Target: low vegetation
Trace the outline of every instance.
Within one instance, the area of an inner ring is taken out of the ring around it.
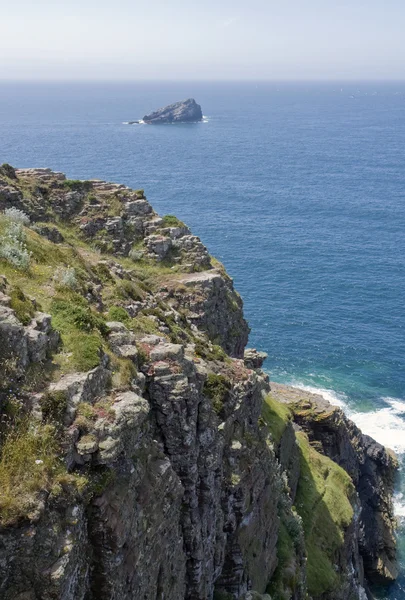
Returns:
[[[65,179],[67,180],[63,181],[63,186],[68,189],[72,191],[83,191],[88,192],[92,190],[93,186],[91,181],[87,181],[77,180]]]
[[[163,222],[163,227],[185,227],[185,224],[175,216],[173,215],[167,215],[162,218]]]
[[[28,271],[31,261],[31,253],[27,245],[27,240],[26,227],[30,221],[28,216],[21,210],[14,208],[6,209],[6,210],[0,218],[0,230],[2,234],[0,237],[0,257],[7,262],[13,267],[22,271]]]
[[[217,414],[220,414],[229,395],[231,388],[231,381],[223,375],[213,373],[209,373],[203,387],[203,393],[212,400],[212,404],[214,409]]]
[[[70,352],[72,366],[79,371],[87,371],[98,365],[100,360],[100,354],[103,343],[103,337],[108,332],[108,328],[103,317],[92,310],[86,300],[81,295],[71,292],[56,297],[52,301],[50,308],[53,326],[60,333],[65,351]]]
[[[15,424],[6,437],[1,449],[0,462],[0,525],[5,526],[12,524],[31,515],[37,510],[40,497],[65,491],[68,486],[69,491],[74,494],[82,492],[87,484],[86,478],[78,475],[68,474],[62,459],[56,428],[52,425],[35,423],[26,419]]]
[[[306,435],[302,432],[298,432],[297,437],[300,447],[300,463],[301,471],[295,503],[297,511],[301,517],[303,522],[307,555],[307,569],[308,591],[311,596],[318,597],[335,589],[339,583],[339,578],[335,566],[339,560],[339,553],[344,542],[344,532],[351,523],[353,516],[352,500],[355,492],[351,479],[347,473],[335,463],[312,448]]]
[[[291,419],[292,415],[288,406],[274,400],[271,395],[267,395],[263,403],[262,412],[262,417],[270,431],[275,444],[279,443],[288,423]]]
[[[16,286],[11,289],[9,296],[10,296],[10,307],[14,310],[17,317],[24,325],[27,325],[32,319],[35,313],[35,307],[32,301],[28,299],[21,289],[20,287]]]

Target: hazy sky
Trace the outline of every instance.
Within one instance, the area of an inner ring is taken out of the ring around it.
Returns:
[[[405,0],[242,0],[111,0],[2,0],[1,5],[0,62],[0,79],[7,79],[308,79],[405,79]]]

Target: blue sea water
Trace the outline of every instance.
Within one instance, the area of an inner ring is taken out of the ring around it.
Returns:
[[[245,83],[32,84],[0,83],[0,160],[21,167],[48,167],[66,172],[69,178],[98,178],[121,182],[146,191],[149,200],[160,214],[174,214],[189,224],[216,257],[223,261],[244,299],[246,315],[251,327],[250,344],[269,353],[267,367],[274,380],[317,389],[342,406],[365,431],[405,456],[405,426],[405,83]],[[193,95],[201,105],[206,119],[200,124],[159,126],[124,124],[160,106]],[[392,600],[405,600],[405,575],[383,596]],[[405,489],[398,483],[397,509],[403,528],[405,519]],[[405,558],[405,528],[399,531],[402,554]]]

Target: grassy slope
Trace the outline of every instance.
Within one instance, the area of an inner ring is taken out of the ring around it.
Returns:
[[[300,475],[295,503],[295,509],[302,519],[304,531],[307,557],[307,581],[309,594],[315,598],[336,588],[339,584],[339,577],[334,566],[338,563],[339,553],[343,545],[345,531],[352,521],[353,515],[352,499],[354,492],[354,487],[348,474],[334,462],[321,454],[311,446],[305,432],[296,432],[300,455]],[[294,582],[290,581],[295,571],[291,566],[291,558],[294,553],[295,536],[285,524],[282,513],[278,546],[279,566],[275,574],[273,585],[269,588],[275,600],[285,600],[284,589],[287,582],[292,588]],[[268,426],[275,444],[278,445],[288,422],[294,416],[289,406],[279,402],[270,395],[264,400],[262,416]]]
[[[308,559],[307,566],[308,592],[315,597],[335,589],[339,582],[339,577],[335,569],[338,559],[339,552],[344,542],[344,531],[351,523],[353,516],[352,500],[354,492],[354,487],[348,474],[335,463],[312,448],[306,435],[302,432],[298,432],[297,437],[300,446],[301,464],[301,471],[295,503],[297,511],[301,517],[303,522]]]

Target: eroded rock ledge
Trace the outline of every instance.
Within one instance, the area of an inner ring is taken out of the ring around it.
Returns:
[[[5,164],[0,169],[0,339],[0,436],[0,597],[6,600],[141,600],[229,600],[288,599],[339,600],[366,598],[369,583],[388,583],[397,575],[391,497],[396,464],[391,454],[360,432],[340,411],[317,397],[270,383],[262,367],[265,355],[246,348],[248,333],[242,303],[222,265],[210,257],[204,245],[174,216],[157,216],[141,191],[101,181],[73,181],[48,169],[15,169]]]

